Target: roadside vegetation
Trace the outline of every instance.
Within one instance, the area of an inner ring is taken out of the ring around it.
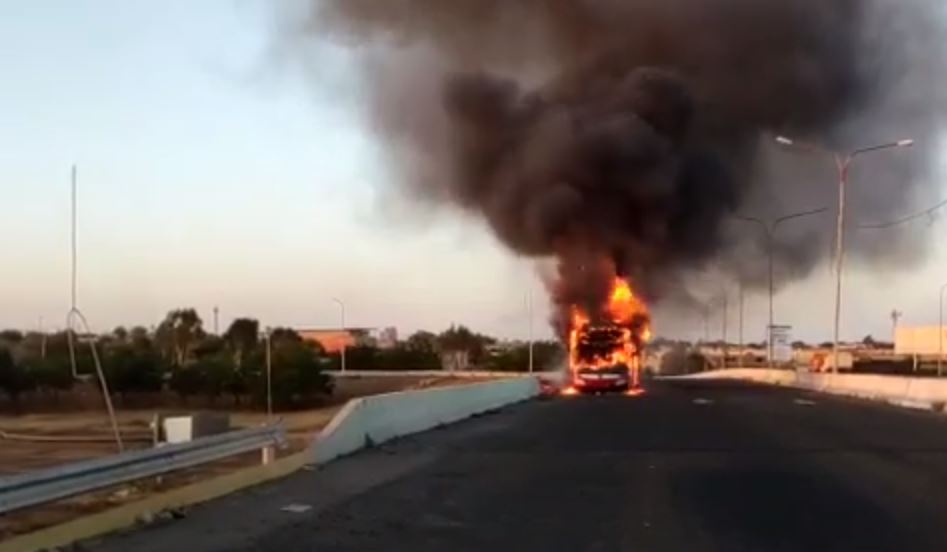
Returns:
[[[195,309],[172,309],[156,327],[117,328],[111,332],[93,337],[112,396],[121,404],[150,397],[149,403],[172,401],[183,406],[194,404],[248,408],[265,407],[266,350],[265,338],[257,319],[237,318],[220,336],[208,333]],[[70,361],[67,332],[45,333],[8,330],[0,332],[0,405],[7,410],[24,411],[38,405],[54,405],[97,386],[90,342],[93,336],[78,336],[76,346],[76,375]],[[346,364],[349,369],[399,371],[444,369],[446,358],[464,357],[464,368],[501,371],[523,371],[529,364],[529,348],[525,343],[499,347],[496,339],[472,331],[463,326],[453,326],[438,334],[420,330],[389,349],[363,344],[346,349]],[[332,380],[325,371],[340,368],[340,354],[326,352],[318,343],[304,340],[293,329],[277,328],[270,330],[273,404],[280,410],[303,408],[321,404],[332,392]],[[557,342],[534,343],[534,366],[549,366],[564,354]]]

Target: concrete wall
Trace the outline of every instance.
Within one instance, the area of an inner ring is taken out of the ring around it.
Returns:
[[[393,393],[360,398],[350,401],[321,433],[307,452],[309,463],[321,464],[371,445],[378,444],[397,437],[430,429],[534,397],[540,392],[537,379],[531,376],[505,380]]]
[[[941,409],[947,401],[947,379],[926,378],[868,374],[817,374],[806,371],[755,369],[732,369],[714,371],[681,377],[685,379],[734,379],[794,387],[818,391],[883,401],[904,406]]]

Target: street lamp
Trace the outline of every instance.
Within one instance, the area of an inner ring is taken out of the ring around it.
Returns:
[[[739,216],[734,217],[740,220],[757,224],[762,228],[766,238],[768,262],[768,279],[769,313],[767,339],[767,356],[769,368],[773,368],[773,338],[772,334],[774,322],[774,238],[777,227],[783,223],[795,219],[828,211],[827,207],[790,214],[769,221],[765,221],[757,217]]]
[[[914,140],[908,139],[857,149],[847,154],[831,151],[808,143],[798,142],[784,136],[777,136],[776,141],[781,145],[800,148],[807,151],[829,156],[834,160],[838,174],[839,201],[838,205],[836,239],[836,282],[833,347],[833,374],[837,373],[839,364],[839,335],[840,323],[844,242],[845,192],[850,166],[856,157],[864,154],[887,149],[913,146]]]
[[[727,357],[728,303],[728,296],[726,287],[722,285],[720,289],[721,315],[722,360],[721,365],[722,368],[727,368]],[[715,300],[712,299],[702,303],[703,312],[704,334],[705,345],[709,344],[710,334],[709,326],[711,310],[711,307]]]
[[[938,335],[939,339],[938,350],[938,377],[942,376],[944,349],[944,299],[945,291],[947,291],[947,282],[940,288],[939,299],[939,320]]]
[[[345,306],[344,302],[337,298],[332,298],[332,301],[338,305],[340,309],[340,323],[342,332],[344,335],[346,329],[345,314]],[[347,336],[343,335],[341,342],[341,348],[340,352],[341,356],[341,371],[343,374],[346,370],[346,345],[345,340]]]

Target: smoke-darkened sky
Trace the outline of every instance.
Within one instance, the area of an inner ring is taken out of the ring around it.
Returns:
[[[882,0],[674,0],[659,3],[641,0],[454,0],[326,0],[313,2],[302,32],[348,44],[361,57],[369,89],[365,106],[408,195],[459,207],[484,218],[498,238],[517,254],[584,266],[603,256],[650,298],[671,303],[688,295],[684,282],[706,271],[728,278],[738,276],[751,288],[764,285],[763,240],[759,229],[737,218],[748,215],[766,220],[799,211],[830,207],[829,213],[782,227],[775,248],[782,282],[806,276],[830,254],[835,196],[833,160],[775,148],[774,137],[780,133],[842,151],[910,136],[917,147],[865,156],[851,174],[859,193],[851,195],[850,257],[871,266],[912,266],[924,257],[928,240],[916,231],[862,232],[856,225],[896,218],[912,206],[938,197],[932,174],[945,110],[943,10],[934,2]],[[601,302],[608,279],[583,287],[587,301]]]
[[[404,30],[315,13],[311,0],[274,3],[263,0],[155,3],[103,0],[95,3],[0,3],[0,46],[8,53],[0,96],[0,195],[7,207],[0,219],[0,327],[61,327],[69,304],[69,166],[79,164],[79,303],[95,329],[154,324],[171,308],[194,306],[208,322],[217,304],[222,326],[237,316],[258,316],[264,324],[306,327],[339,324],[339,310],[330,297],[344,299],[348,324],[441,330],[454,321],[494,335],[525,338],[529,334],[524,297],[534,285],[535,336],[552,335],[542,321],[548,313],[530,261],[499,241],[479,209],[449,200],[454,188],[429,184],[456,169],[451,129],[458,121],[447,116],[443,93],[450,76],[484,75],[489,82],[512,82],[517,110],[537,98],[572,102],[611,94],[567,86],[570,73],[593,70],[570,46],[585,41],[583,18],[575,15],[573,38],[557,47],[548,35],[553,22],[526,11],[536,2],[506,2],[523,6],[496,25],[495,2],[463,3],[484,32],[470,33],[436,9]],[[944,20],[922,0],[890,2],[862,19],[864,35],[886,54],[861,60],[884,70],[888,99],[875,98],[869,117],[848,117],[829,133],[811,132],[808,139],[851,146],[908,135],[927,136],[940,117],[930,106],[944,70],[937,34]],[[849,238],[860,241],[849,258],[842,328],[844,337],[888,336],[892,307],[905,311],[904,324],[936,323],[936,292],[947,276],[947,253],[925,237],[946,231],[943,214],[938,218],[923,217],[896,231],[852,231]],[[779,229],[777,277],[782,284],[776,299],[776,321],[793,325],[795,335],[812,340],[830,336],[833,284],[827,267],[832,215],[790,222]],[[834,170],[828,162],[757,144],[752,170],[765,172],[768,185],[748,185],[738,213],[767,217],[835,203]],[[943,178],[906,182],[902,166],[939,145],[927,139],[914,150],[867,157],[856,163],[849,197],[854,221],[881,222],[890,213],[900,217],[942,198]],[[736,280],[712,269],[734,265],[760,283],[765,272],[755,227],[733,222],[718,230],[726,247],[701,264],[693,286],[697,299],[712,299],[724,285],[730,293],[729,336],[737,335]],[[663,299],[654,321],[658,335],[703,336],[700,310]],[[746,293],[746,339],[761,339],[766,311],[765,292]],[[690,72],[649,66],[684,82],[694,108],[689,137],[705,112]],[[527,139],[511,150],[530,167],[572,168],[566,163],[535,164],[529,153],[557,143]],[[442,37],[424,36],[431,18],[441,19]],[[720,336],[720,308],[711,310],[711,336]],[[543,125],[557,120],[551,110],[533,110]],[[711,20],[692,39],[703,40],[719,26]],[[378,0],[399,17],[404,1]],[[729,73],[754,93],[742,67]],[[381,109],[378,96],[403,109]],[[704,57],[724,56],[708,46]],[[552,259],[540,263],[555,275]],[[667,287],[678,290],[668,269]],[[810,272],[812,256],[823,258]],[[613,27],[631,26],[618,17]],[[931,259],[918,265],[927,248]]]

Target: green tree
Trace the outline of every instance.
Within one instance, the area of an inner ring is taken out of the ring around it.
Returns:
[[[177,393],[184,403],[186,404],[189,398],[202,392],[204,388],[203,377],[203,373],[199,370],[194,370],[189,367],[173,367],[171,373],[171,377],[169,383],[170,388]]]
[[[170,360],[172,365],[178,367],[183,367],[193,360],[193,349],[205,334],[202,327],[202,321],[196,311],[192,308],[171,310],[157,328],[155,338],[161,348],[164,355]]]
[[[227,345],[224,339],[214,335],[206,334],[192,347],[192,354],[195,361],[199,361],[203,358],[217,356],[224,353]]]
[[[61,392],[70,390],[74,384],[74,380],[69,359],[62,356],[58,356],[43,358],[36,356],[26,362],[27,368],[36,386],[39,390],[50,394],[55,401]]]
[[[12,348],[20,343],[24,337],[23,333],[17,330],[9,329],[0,331],[0,345],[5,345],[9,348]]]
[[[323,363],[318,349],[301,340],[291,339],[272,340],[272,394],[274,407],[282,409],[303,407],[309,405],[332,391],[331,379],[323,371]],[[255,394],[264,405],[266,397],[265,380],[255,384]]]
[[[227,352],[219,352],[219,353],[202,357],[192,366],[187,369],[199,373],[201,392],[212,402],[216,401],[219,397],[229,390],[236,371]]]
[[[127,329],[122,326],[118,326],[113,330],[112,334],[117,342],[126,342],[129,338],[129,333]]]
[[[242,365],[244,360],[251,352],[257,348],[259,340],[259,321],[249,318],[238,318],[233,321],[225,333],[224,338],[233,356],[233,363],[239,369]]]
[[[376,366],[370,368],[389,371],[408,370],[438,370],[442,369],[440,357],[436,351],[426,348],[415,349],[406,344],[401,344],[389,349],[379,349],[375,355]]]
[[[436,355],[438,351],[438,336],[434,333],[422,330],[415,333],[408,337],[404,345],[407,350],[415,352],[432,354]]]
[[[36,384],[30,374],[23,364],[16,362],[13,356],[7,348],[0,348],[0,387],[11,399],[14,403],[18,402],[20,396],[25,392],[32,390]]]
[[[163,386],[163,369],[162,364],[157,354],[150,350],[137,348],[130,344],[112,345],[107,352],[104,362],[104,368],[111,392],[122,396],[132,392],[147,393],[160,392]]]
[[[148,330],[140,325],[132,328],[129,332],[128,338],[132,345],[138,348],[147,348],[149,349],[153,347],[153,340]]]
[[[471,364],[476,365],[480,363],[485,359],[488,346],[497,341],[493,338],[473,332],[463,325],[457,326],[452,325],[449,329],[441,333],[438,337],[438,347],[440,351],[447,352],[461,352],[466,353]]]

